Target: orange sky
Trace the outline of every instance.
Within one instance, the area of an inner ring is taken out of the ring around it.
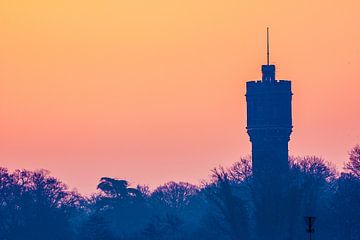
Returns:
[[[37,0],[1,0],[0,5],[0,166],[11,168],[48,169],[63,181],[85,193],[94,192],[98,179],[103,176],[126,178],[132,183],[149,184],[153,187],[170,180],[189,181],[196,184],[208,177],[210,169],[221,164],[227,166],[250,152],[250,144],[246,133],[245,82],[260,78],[260,66],[265,63],[265,39],[267,26],[271,27],[271,63],[276,64],[278,78],[293,80],[293,103],[294,130],[290,144],[290,154],[297,155],[315,154],[323,157],[341,168],[351,147],[360,142],[360,69],[360,28],[359,1],[253,1],[229,0],[224,1],[206,0],[109,0],[97,1],[63,0],[59,1]]]

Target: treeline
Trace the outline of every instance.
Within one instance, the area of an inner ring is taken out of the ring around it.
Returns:
[[[252,174],[250,159],[242,159],[229,168],[218,168],[213,170],[211,179],[200,186],[182,182],[169,182],[151,191],[145,186],[132,186],[125,180],[103,177],[98,184],[99,192],[88,198],[67,189],[66,185],[49,175],[47,171],[34,171],[18,170],[11,172],[4,168],[0,168],[0,240],[144,240],[185,240],[192,239],[203,240],[298,239],[306,239],[304,216],[315,216],[315,239],[322,240],[341,239],[356,240],[360,239],[360,145],[351,150],[349,159],[343,172],[339,174],[319,157],[290,158],[290,171],[277,179],[271,178],[254,181]]]

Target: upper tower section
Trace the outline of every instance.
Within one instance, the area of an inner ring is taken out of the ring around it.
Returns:
[[[253,81],[247,82],[246,87],[247,113],[247,130],[262,129],[278,128],[291,130],[292,126],[292,103],[291,81],[283,80],[276,80],[272,82],[260,81]]]
[[[264,135],[264,130],[275,130],[279,133],[281,132],[289,138],[292,128],[292,103],[291,81],[285,80],[276,80],[275,73],[275,65],[270,64],[269,53],[269,31],[267,28],[267,64],[261,66],[262,76],[261,80],[247,82],[246,87],[247,111],[247,129],[251,139],[257,135],[259,129]],[[261,135],[266,138],[271,138],[271,135],[267,136]]]

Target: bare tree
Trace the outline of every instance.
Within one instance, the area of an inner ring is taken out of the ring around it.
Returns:
[[[165,205],[165,207],[176,209],[181,209],[187,206],[190,202],[191,198],[197,194],[198,190],[198,188],[194,185],[188,183],[182,182],[177,183],[175,182],[169,182],[155,189],[151,196],[152,199],[157,202],[163,205]]]
[[[252,168],[251,157],[245,157],[247,158],[242,158],[231,166],[229,170],[229,176],[233,181],[240,182],[247,181],[251,178],[252,174]]]
[[[349,170],[351,173],[358,177],[360,177],[360,145],[356,145],[350,152],[349,162],[346,165],[345,169]]]
[[[227,234],[230,239],[249,239],[249,218],[247,209],[245,203],[241,197],[235,194],[234,189],[236,188],[235,184],[237,184],[229,178],[229,173],[223,168],[222,167],[213,170],[212,173],[213,182],[205,187],[205,193],[210,203],[214,205],[219,213],[217,221],[219,222],[219,228]]]

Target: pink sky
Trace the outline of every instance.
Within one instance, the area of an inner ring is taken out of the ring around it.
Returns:
[[[0,166],[11,168],[46,169],[69,185],[85,193],[94,192],[99,178],[103,176],[126,178],[132,183],[148,184],[153,187],[170,180],[198,183],[209,176],[209,170],[220,165],[228,166],[252,150],[246,133],[245,82],[260,78],[260,66],[265,63],[265,39],[267,26],[271,27],[271,62],[277,66],[277,78],[293,80],[293,114],[294,130],[290,144],[290,155],[319,155],[341,169],[351,147],[360,142],[360,70],[359,1],[302,1],[295,4],[288,1],[210,1],[168,1],[162,0],[144,1],[76,1],[17,0],[0,2]]]

